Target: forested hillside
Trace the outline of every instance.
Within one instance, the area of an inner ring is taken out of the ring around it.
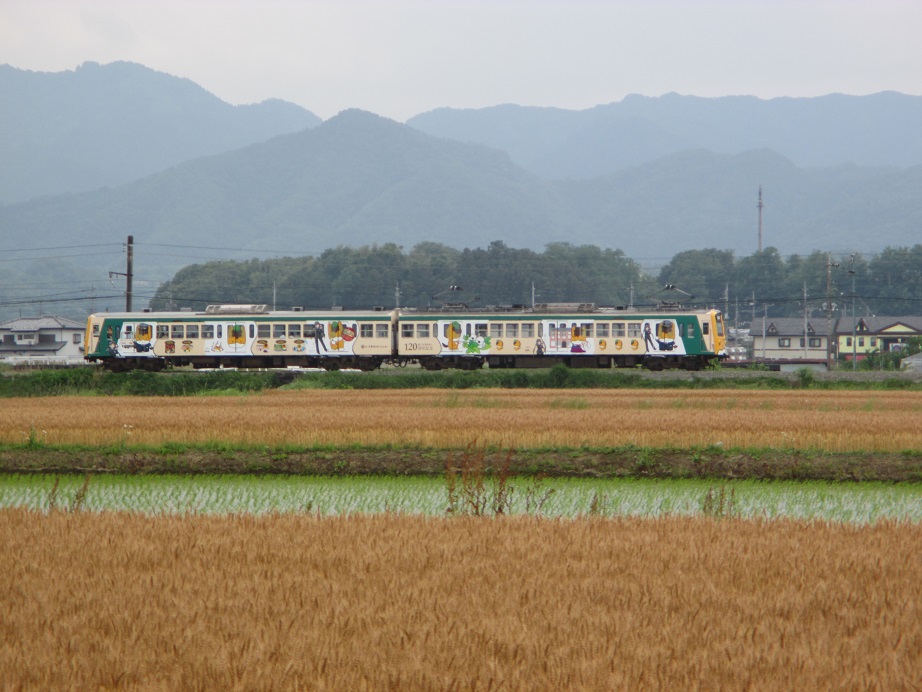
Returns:
[[[254,257],[270,254],[317,254],[330,247],[395,242],[406,248],[431,240],[454,247],[484,247],[495,239],[537,251],[556,241],[618,249],[638,261],[664,263],[677,252],[712,246],[744,254],[757,249],[757,195],[760,184],[765,190],[764,243],[798,255],[816,250],[876,252],[888,245],[913,245],[922,226],[922,166],[910,169],[869,169],[850,166],[804,170],[768,150],[728,156],[704,151],[689,152],[589,181],[546,182],[514,165],[507,155],[494,149],[435,138],[401,124],[361,111],[346,111],[314,128],[220,155],[199,159],[121,187],[0,207],[1,249],[21,247],[22,238],[40,238],[49,246],[122,242],[129,232],[140,243],[249,249]],[[157,257],[139,252],[138,262],[149,277],[165,279],[185,263],[180,253]]]
[[[922,265],[922,244],[909,248],[889,248],[876,257],[833,257],[820,252],[783,258],[774,247],[742,258],[729,251],[710,249],[678,253],[655,277],[644,273],[638,263],[619,252],[588,245],[551,244],[541,253],[495,241],[487,247],[460,250],[436,243],[423,243],[406,252],[395,245],[331,249],[316,257],[240,262],[213,262],[188,266],[161,286],[151,304],[154,309],[202,308],[213,303],[262,303],[282,309],[297,305],[310,308],[386,306],[436,307],[448,301],[476,306],[566,302],[592,302],[602,305],[654,305],[661,301],[679,301],[698,306],[716,306],[727,311],[733,320],[748,323],[751,314],[800,315],[804,313],[803,291],[807,290],[807,310],[819,316],[828,300],[837,315],[854,304],[861,314],[922,315],[922,281],[917,268]]]

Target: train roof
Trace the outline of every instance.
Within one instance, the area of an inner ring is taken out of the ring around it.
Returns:
[[[655,316],[674,316],[680,314],[701,314],[711,311],[707,308],[691,309],[680,306],[659,306],[650,308],[597,306],[593,303],[545,303],[532,306],[518,305],[502,305],[479,307],[448,305],[440,307],[418,308],[398,308],[399,315],[409,317],[424,317],[434,319],[447,316],[486,317],[501,315],[517,315],[534,317],[549,316],[586,317],[637,318]],[[186,320],[192,318],[209,318],[219,320],[230,318],[251,318],[296,320],[307,320],[345,316],[354,318],[379,319],[389,317],[395,310],[382,307],[367,309],[344,309],[339,307],[303,309],[273,310],[263,304],[209,305],[203,312],[186,309],[170,311],[111,312],[97,313],[92,316],[115,319],[143,321]]]

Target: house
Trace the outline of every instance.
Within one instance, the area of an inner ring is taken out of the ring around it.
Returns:
[[[922,337],[922,316],[875,316],[873,317],[860,317],[856,320],[841,320],[836,330],[838,353],[850,362],[854,358],[861,360],[870,353],[898,351],[911,337]]]
[[[806,333],[804,318],[764,318],[753,321],[750,332],[753,342],[753,361],[779,365],[781,370],[805,367],[826,368],[828,360],[828,337],[829,323],[826,318],[806,321]]]
[[[85,325],[68,319],[50,316],[23,317],[0,323],[0,359],[9,362],[19,362],[49,364],[57,363],[64,364],[83,362]]]

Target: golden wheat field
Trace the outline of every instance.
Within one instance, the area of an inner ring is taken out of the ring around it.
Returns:
[[[396,515],[321,517],[315,515],[152,517],[125,513],[39,512],[0,510],[2,617],[0,621],[0,687],[7,689],[570,689],[920,689],[922,676],[922,525],[887,523],[864,526],[694,518],[545,520],[533,518],[430,518]]]
[[[679,447],[721,445],[726,447],[819,450],[832,452],[916,450],[922,448],[922,392],[817,391],[523,390],[309,390],[220,397],[57,397],[0,400],[0,442],[97,445],[225,442],[248,445],[385,445],[457,448],[476,442],[516,449],[593,446]]]

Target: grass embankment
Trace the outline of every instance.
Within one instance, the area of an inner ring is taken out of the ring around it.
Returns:
[[[429,390],[339,390],[279,391],[232,397],[56,397],[15,399],[15,405],[5,404],[0,426],[0,471],[64,471],[326,473],[443,473],[447,453],[464,449],[473,442],[487,450],[514,450],[513,472],[552,475],[922,481],[922,431],[917,424],[922,405],[922,392],[776,391],[524,390]]]
[[[542,520],[525,517],[488,520],[472,517],[438,519],[393,515],[322,518],[313,515],[150,517],[132,514],[0,511],[4,590],[3,645],[0,649],[0,687],[37,689],[94,688],[232,689],[314,687],[329,689],[629,689],[638,688],[913,689],[922,686],[922,570],[916,556],[922,539],[922,525],[885,522],[860,527],[836,524],[701,518]]]
[[[181,370],[164,373],[135,372],[110,374],[94,366],[24,373],[6,372],[0,379],[0,397],[19,397],[73,395],[99,395],[180,396],[250,392],[280,388],[293,389],[410,389],[426,388],[447,389],[724,389],[790,390],[795,389],[838,390],[895,390],[922,391],[922,378],[907,372],[848,372],[816,373],[805,369],[791,374],[729,369],[690,373],[682,371],[651,373],[640,369],[620,370],[570,369],[563,365],[547,369],[426,372],[417,368],[387,368],[370,373],[348,372],[296,372],[284,370],[267,372],[223,371],[197,372]]]

